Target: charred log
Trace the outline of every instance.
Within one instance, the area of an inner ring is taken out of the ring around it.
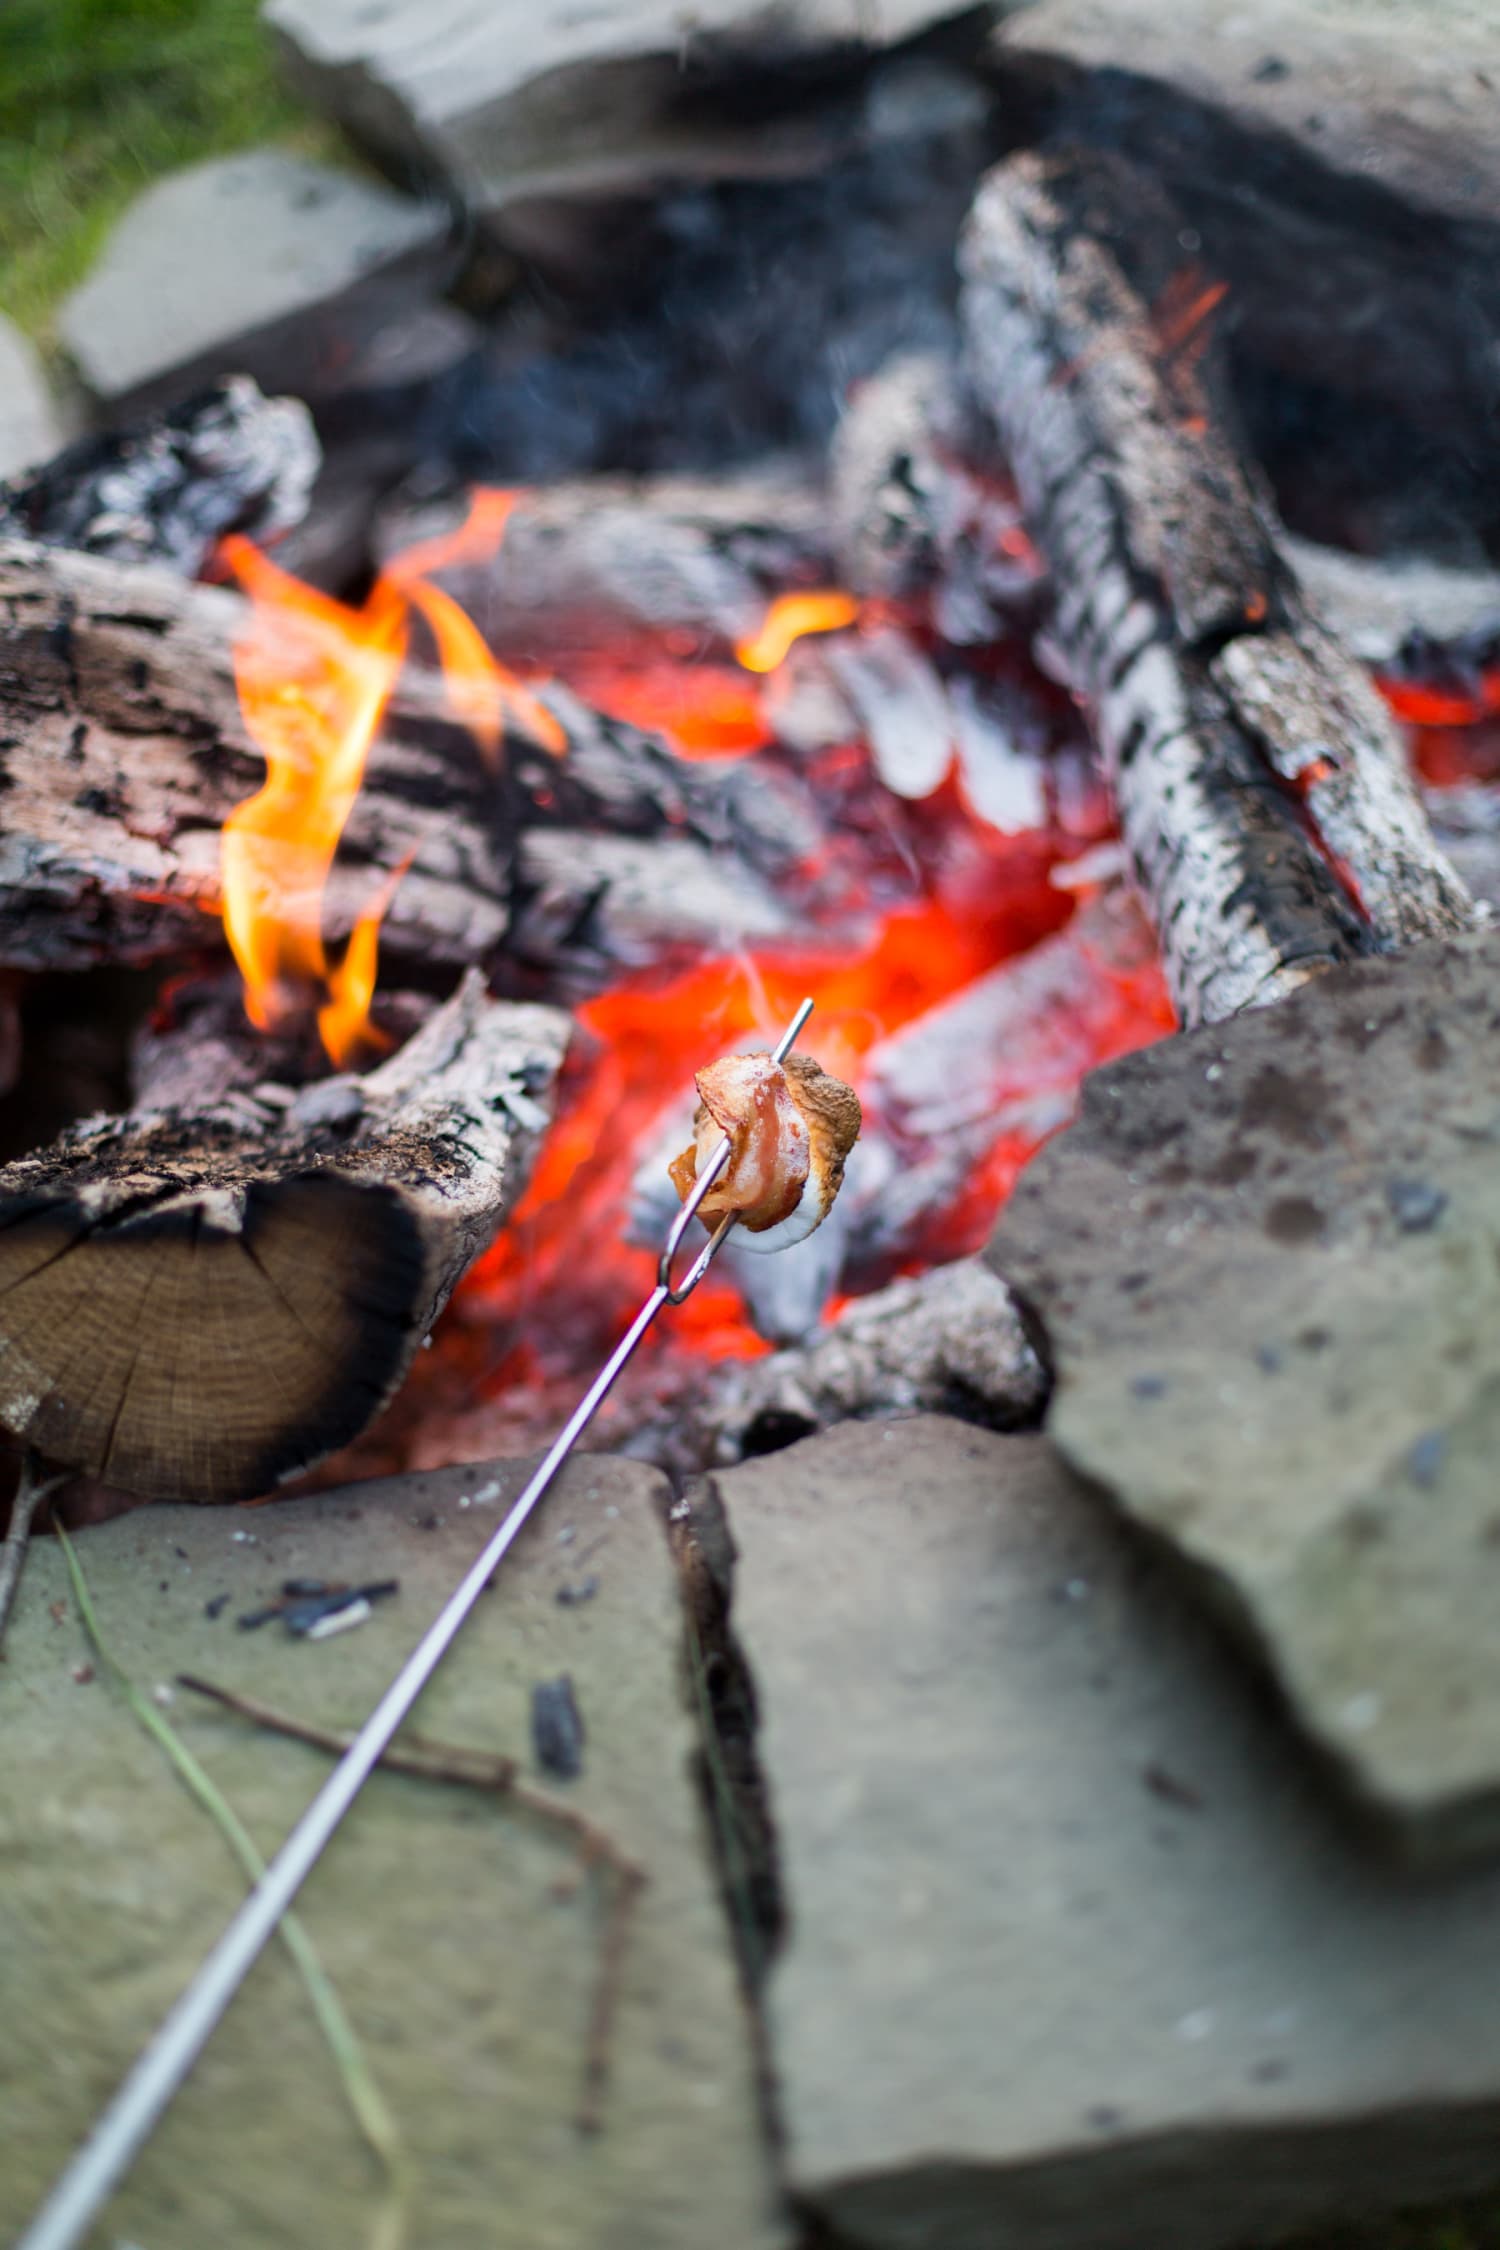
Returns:
[[[1477,674],[1500,657],[1500,572],[1484,568],[1462,568],[1405,556],[1365,556],[1289,536],[1283,548],[1306,594],[1353,654],[1376,668],[1421,679],[1437,674]]]
[[[580,990],[621,958],[783,928],[777,885],[815,846],[823,831],[806,790],[789,767],[754,777],[688,765],[641,731],[604,718],[558,687],[546,698],[568,741],[561,759],[517,737],[493,773],[448,713],[440,681],[408,675],[386,733],[376,746],[330,882],[323,927],[333,943],[347,934],[386,870],[409,860],[385,923],[384,947],[393,961],[442,967],[494,961],[514,922],[510,952],[539,983]],[[260,785],[263,763],[245,731],[234,692],[229,651],[247,616],[238,595],[94,557],[20,546],[0,550],[0,758],[5,780],[5,830],[0,842],[0,963],[29,969],[152,962],[219,943],[218,832],[228,811]]]
[[[893,1418],[920,1412],[944,1412],[1000,1430],[1033,1425],[1045,1406],[1049,1384],[1008,1289],[977,1260],[967,1259],[894,1284],[856,1302],[802,1345],[753,1362],[725,1362],[661,1434],[655,1448],[664,1465],[679,1474],[771,1452],[838,1421]],[[648,1452],[651,1442],[642,1437],[633,1449]]]
[[[127,561],[167,563],[187,577],[197,575],[222,537],[233,530],[266,542],[297,524],[305,514],[322,455],[307,408],[296,398],[266,399],[248,376],[233,376],[160,413],[101,434],[87,434],[22,479],[0,486],[0,539],[30,539]]]
[[[1369,683],[1310,609],[1281,551],[1272,506],[1232,445],[1215,398],[1205,317],[1212,300],[1182,295],[1176,225],[1153,189],[1119,165],[1024,156],[995,169],[981,189],[963,242],[964,314],[972,380],[1004,439],[1031,526],[1057,587],[1055,632],[1075,688],[1090,702],[1129,848],[1160,933],[1174,998],[1184,1021],[1212,1020],[1284,994],[1335,961],[1468,926],[1473,903],[1437,848],[1405,769],[1394,728]]]
[[[521,492],[490,552],[452,560],[432,573],[474,619],[490,644],[523,659],[547,660],[563,652],[692,635],[700,644],[726,647],[754,633],[772,596],[792,588],[827,583],[832,567],[824,503],[803,474],[724,479],[587,479]],[[422,507],[392,506],[378,533],[382,559],[388,562],[412,545],[453,534],[470,506],[468,495]]]
[[[47,1459],[149,1497],[222,1502],[260,1494],[357,1435],[389,1399],[463,1270],[492,1237],[523,1183],[569,1028],[555,1011],[491,1002],[473,975],[402,1052],[366,1076],[326,1080],[299,1093],[270,1083],[203,1109],[152,1107],[72,1130],[46,1151],[0,1169],[0,1422]]]
[[[1006,624],[1035,611],[1041,564],[1020,531],[1020,509],[990,428],[961,384],[955,359],[939,352],[899,357],[856,390],[836,432],[830,457],[831,513],[842,578],[859,593],[898,603],[925,602],[942,639],[959,646],[993,640]]]

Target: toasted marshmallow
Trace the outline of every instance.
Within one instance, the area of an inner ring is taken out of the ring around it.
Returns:
[[[696,1074],[700,1103],[694,1119],[695,1141],[672,1162],[669,1173],[681,1199],[688,1200],[700,1169],[726,1134],[732,1143],[729,1162],[700,1205],[698,1215],[710,1229],[731,1213],[739,1220],[743,1248],[767,1253],[789,1247],[810,1235],[827,1214],[842,1182],[846,1159],[860,1131],[860,1104],[852,1089],[797,1053],[778,1065],[768,1053],[727,1057]]]

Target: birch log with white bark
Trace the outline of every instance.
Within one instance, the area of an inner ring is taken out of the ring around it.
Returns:
[[[969,378],[999,432],[1055,589],[1054,631],[1075,688],[1089,705],[1138,877],[1152,908],[1177,1009],[1189,1024],[1280,997],[1334,962],[1468,927],[1474,904],[1433,840],[1392,722],[1366,678],[1310,609],[1283,554],[1271,502],[1232,444],[1208,375],[1210,297],[1184,284],[1172,215],[1151,185],[1118,162],[1020,154],[987,175],[961,246]]]

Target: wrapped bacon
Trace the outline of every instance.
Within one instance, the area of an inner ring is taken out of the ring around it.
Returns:
[[[699,1170],[726,1134],[733,1145],[730,1160],[699,1207],[699,1216],[710,1229],[731,1213],[739,1220],[745,1249],[768,1252],[788,1247],[809,1235],[827,1214],[842,1182],[846,1159],[861,1129],[860,1103],[851,1088],[796,1052],[779,1065],[768,1052],[724,1058],[695,1075],[700,1100],[694,1121],[695,1141],[670,1164],[670,1176],[683,1202],[691,1195]]]

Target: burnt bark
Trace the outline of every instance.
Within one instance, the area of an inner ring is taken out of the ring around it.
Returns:
[[[834,566],[823,498],[800,473],[723,478],[589,478],[521,491],[491,551],[450,560],[431,575],[463,605],[492,645],[520,658],[546,660],[560,653],[628,644],[634,649],[691,634],[700,647],[726,648],[755,632],[772,597],[789,589],[827,584]],[[382,519],[378,535],[381,559],[389,563],[412,545],[452,535],[465,520],[472,498],[467,494],[421,507],[393,503]]]
[[[1026,540],[1017,540],[1021,512],[990,425],[966,392],[953,355],[935,352],[899,356],[856,390],[841,420],[830,453],[830,513],[842,577],[857,593],[888,601],[926,604],[941,638],[958,646],[987,641],[1035,610],[1041,572]]]
[[[1173,215],[1151,185],[1118,163],[1021,155],[989,174],[963,239],[964,317],[972,383],[1000,433],[1057,593],[1053,629],[1075,689],[1089,702],[1135,868],[1156,920],[1175,1004],[1188,1024],[1280,997],[1332,963],[1469,926],[1474,905],[1436,845],[1406,770],[1395,728],[1367,680],[1308,605],[1282,552],[1272,503],[1235,448],[1213,379],[1210,295],[1183,296]]]
[[[440,680],[408,673],[370,763],[329,883],[323,929],[333,944],[346,935],[386,871],[409,859],[383,927],[384,952],[397,965],[508,964],[546,990],[583,991],[623,961],[781,932],[790,922],[777,887],[822,837],[812,801],[789,767],[755,776],[688,765],[641,731],[603,717],[558,686],[544,694],[568,741],[561,758],[515,735],[494,771],[450,717]],[[170,573],[35,546],[0,547],[0,964],[36,969],[154,961],[219,944],[218,833],[229,810],[259,787],[264,768],[239,716],[229,654],[248,612],[229,590],[189,585]]]
[[[127,561],[167,563],[189,578],[201,571],[221,538],[231,531],[270,542],[303,519],[322,457],[310,414],[297,398],[265,398],[249,376],[229,377],[169,409],[103,433],[88,434],[24,477],[0,486],[0,538],[27,538]]]
[[[0,1169],[0,1423],[50,1461],[149,1497],[222,1502],[250,1497],[299,1472],[359,1433],[389,1399],[464,1269],[493,1236],[524,1182],[568,1036],[568,1020],[553,1010],[491,1001],[474,973],[401,1051],[369,1074],[325,1080],[300,1091],[268,1082],[199,1106],[174,1085],[170,1107],[148,1094],[134,1112],[74,1128],[46,1150]]]
[[[771,1452],[840,1421],[895,1418],[922,1412],[943,1412],[999,1430],[1036,1424],[1044,1410],[1049,1386],[1010,1291],[977,1259],[965,1259],[895,1283],[855,1302],[804,1342],[759,1361],[724,1361],[667,1423],[636,1445],[678,1475]]]

